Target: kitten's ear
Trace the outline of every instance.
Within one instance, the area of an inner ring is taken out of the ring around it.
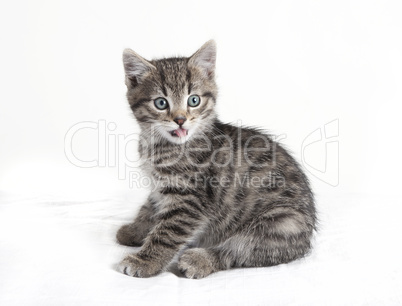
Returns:
[[[126,77],[126,85],[128,86],[130,85],[134,87],[142,81],[145,75],[153,69],[156,69],[156,67],[146,60],[130,49],[125,49],[123,53],[123,61]]]
[[[210,40],[204,44],[198,51],[189,58],[189,62],[187,63],[191,66],[192,65],[201,68],[204,72],[207,77],[214,77],[216,58],[216,44],[214,40]]]

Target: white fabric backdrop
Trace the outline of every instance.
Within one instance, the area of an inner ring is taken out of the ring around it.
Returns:
[[[118,227],[131,219],[139,203],[131,194],[109,195],[93,197],[56,197],[44,196],[29,198],[4,195],[0,203],[0,304],[5,305],[160,305],[385,305],[394,305],[402,303],[402,269],[400,262],[402,252],[397,239],[402,230],[398,215],[390,213],[395,205],[401,205],[400,199],[356,196],[318,197],[321,225],[312,254],[304,259],[289,264],[266,268],[238,269],[216,273],[202,280],[189,280],[168,272],[149,279],[132,278],[117,272],[115,265],[128,253],[136,249],[116,244],[114,236]]]

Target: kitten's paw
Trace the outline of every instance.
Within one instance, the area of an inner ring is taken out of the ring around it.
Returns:
[[[158,274],[163,270],[159,264],[144,260],[140,258],[135,254],[129,255],[121,261],[118,267],[119,271],[129,276],[143,278],[150,277]]]
[[[130,223],[132,224],[128,224],[121,226],[116,235],[117,242],[123,245],[132,246],[141,246],[145,235],[141,235],[141,231],[137,229],[134,223]]]
[[[180,272],[184,274],[187,278],[196,279],[204,278],[210,274],[218,270],[214,267],[213,259],[206,249],[200,248],[194,248],[192,249],[187,249],[182,255],[179,260],[178,265]]]

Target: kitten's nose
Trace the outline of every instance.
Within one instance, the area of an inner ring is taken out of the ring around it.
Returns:
[[[187,119],[185,117],[181,116],[177,117],[174,119],[174,123],[175,122],[181,127]]]

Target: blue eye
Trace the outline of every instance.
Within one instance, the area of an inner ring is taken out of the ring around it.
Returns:
[[[164,109],[168,108],[169,105],[166,99],[162,98],[158,98],[154,100],[154,104],[156,108],[160,110],[164,110]]]
[[[199,105],[201,101],[200,97],[197,95],[191,95],[188,99],[188,105],[191,107],[195,107]]]

